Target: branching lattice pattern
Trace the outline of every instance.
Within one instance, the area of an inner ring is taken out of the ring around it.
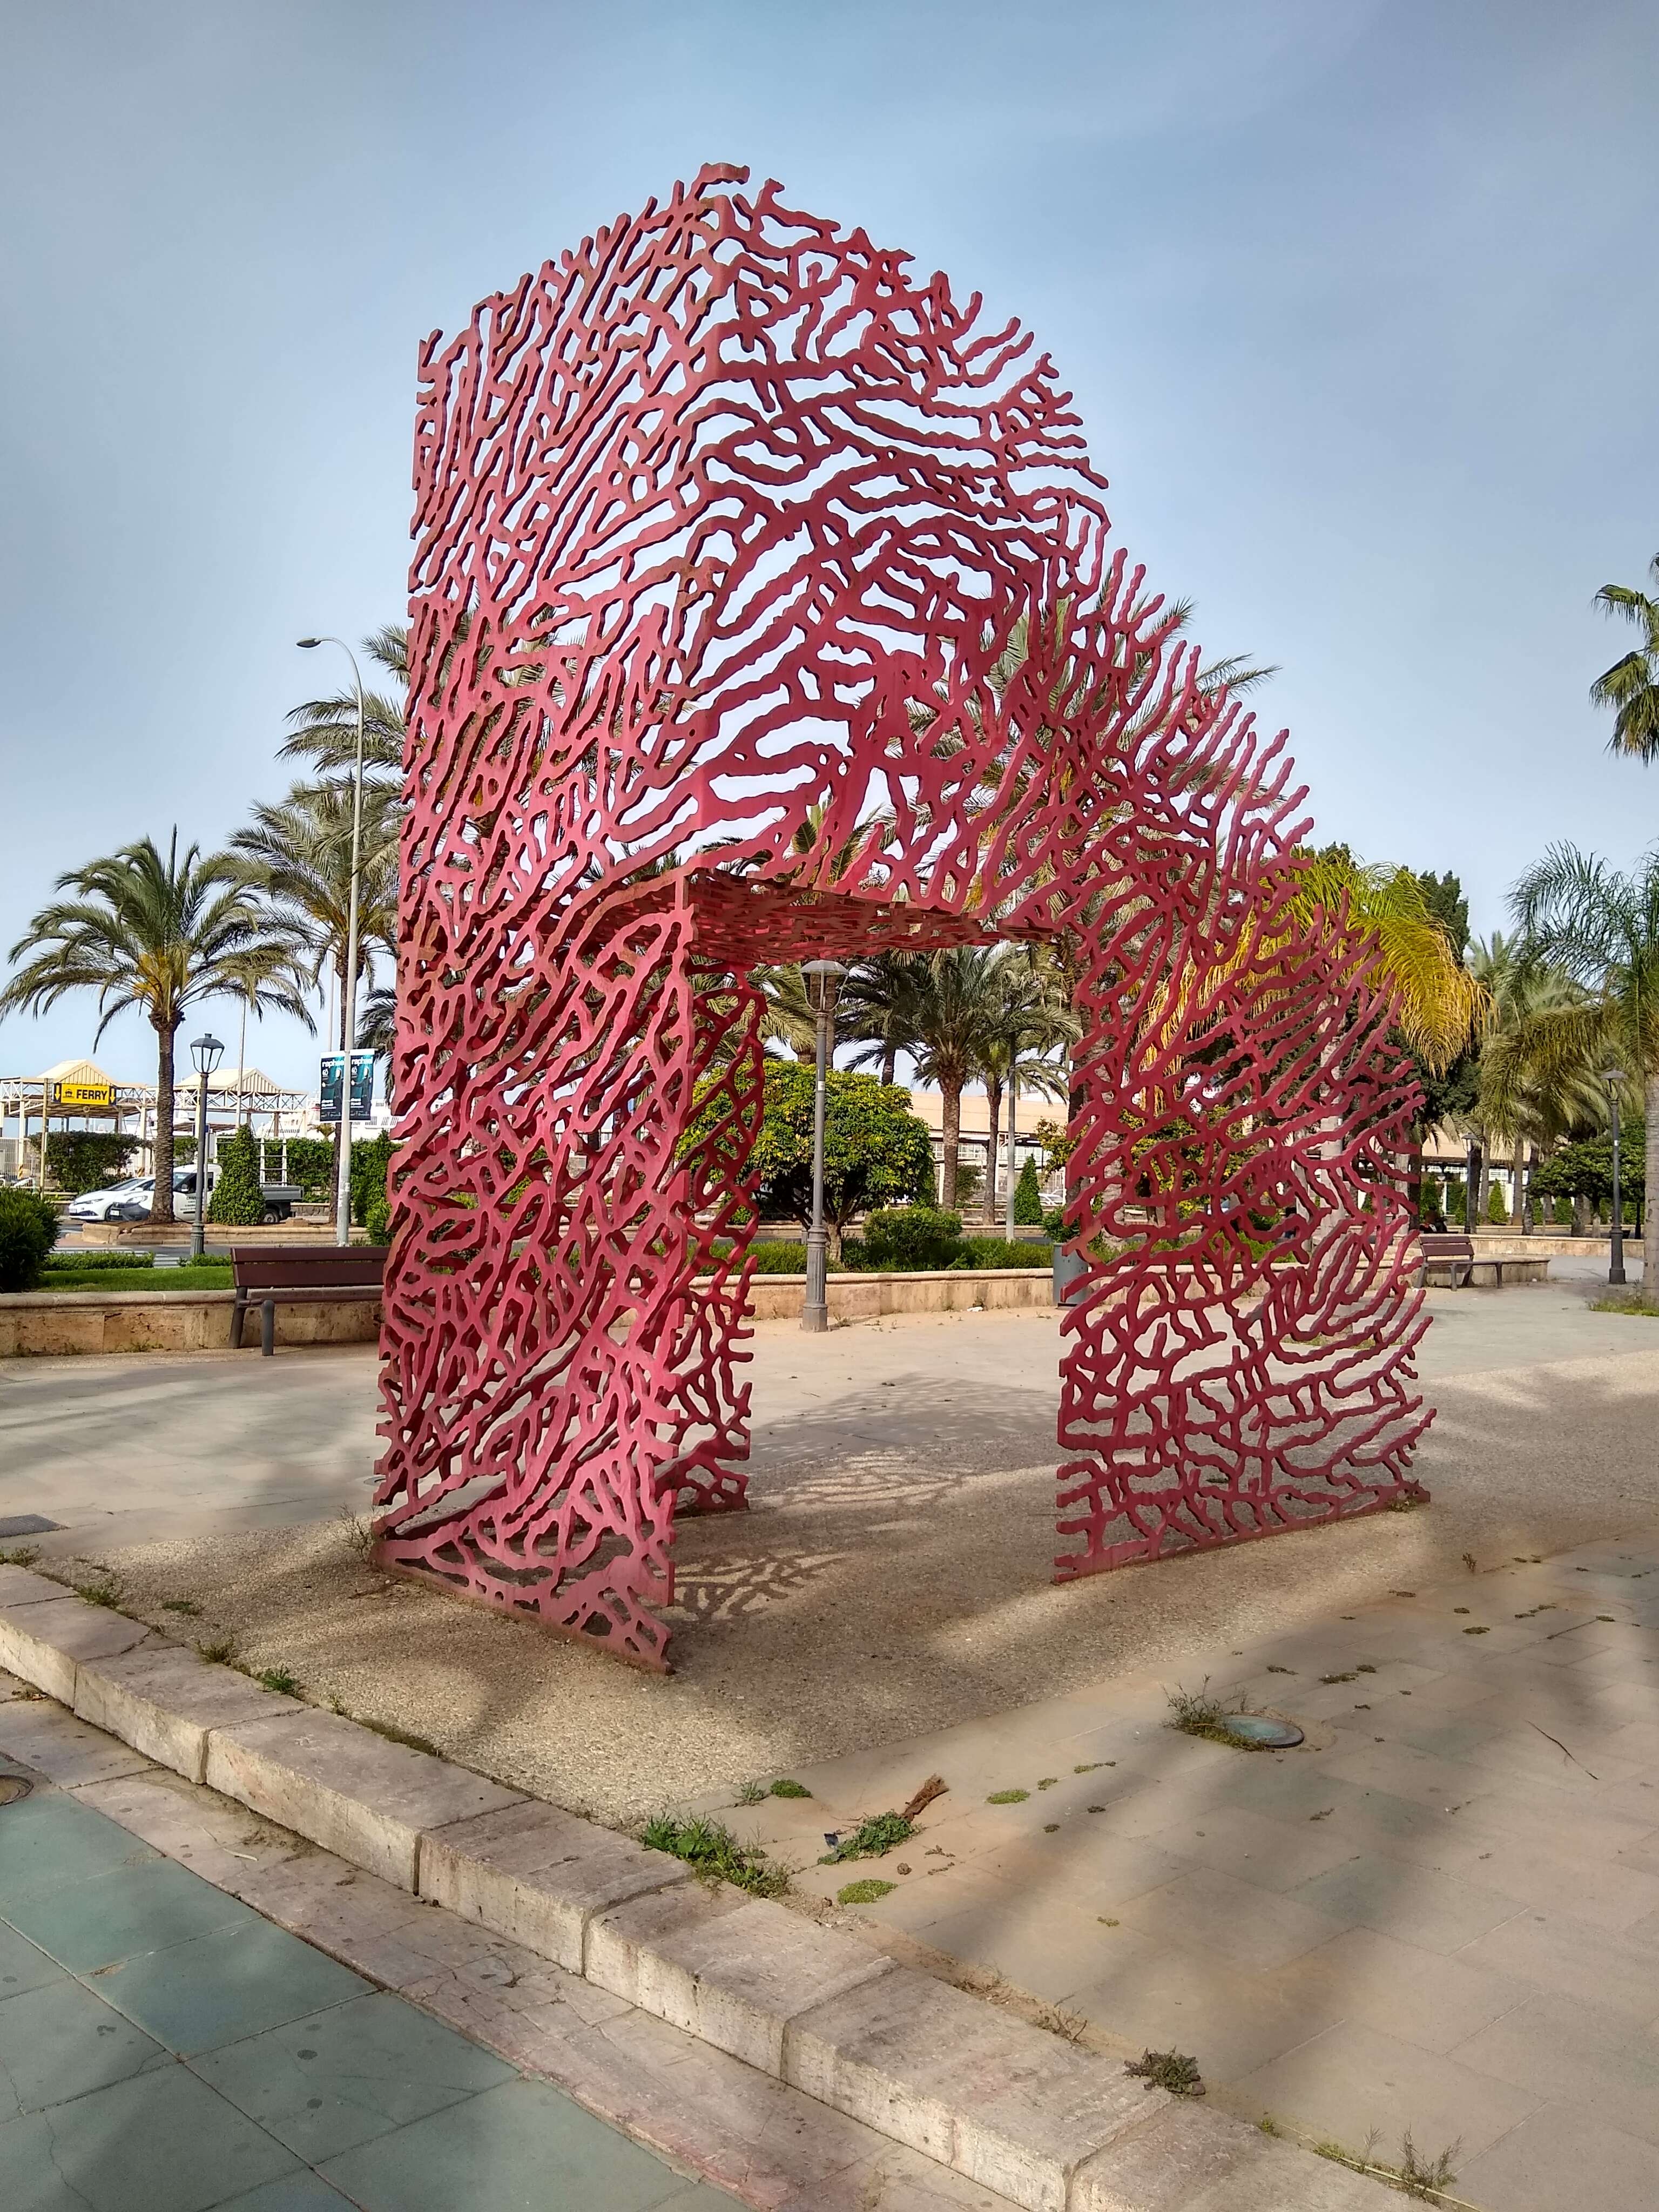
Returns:
[[[1023,329],[994,326],[904,260],[715,168],[481,306],[468,331],[425,349],[419,412],[398,1095],[406,1104],[386,1306],[378,1545],[386,1562],[662,1666],[675,1510],[740,1506],[746,1443],[744,1174],[762,1097],[756,962],[1011,937],[1052,940],[1068,965],[1084,1024],[1073,1105],[1074,1243],[1091,1262],[1062,1365],[1062,1576],[1376,1507],[1401,1494],[1425,1417],[1410,1389],[1420,1304],[1405,1276],[1407,1215],[1395,1186],[1411,1096],[1367,942],[1293,909],[1301,790],[1234,701],[1204,696],[1166,610],[1115,548],[1069,398]]]

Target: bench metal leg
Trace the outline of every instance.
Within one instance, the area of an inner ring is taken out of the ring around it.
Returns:
[[[239,1298],[234,1306],[231,1321],[230,1345],[232,1349],[240,1349],[242,1341],[243,1324],[246,1310],[245,1304]]]
[[[261,1354],[267,1358],[274,1356],[276,1304],[274,1300],[265,1300],[261,1306]]]

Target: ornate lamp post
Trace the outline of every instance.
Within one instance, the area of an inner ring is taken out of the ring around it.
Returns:
[[[337,1144],[337,1245],[348,1246],[350,1240],[350,1188],[352,1058],[355,1047],[359,927],[359,896],[363,787],[364,708],[360,670],[349,647],[335,636],[305,637],[296,642],[303,650],[333,642],[346,654],[353,672],[356,722],[354,796],[346,970],[343,981],[343,1060],[340,1120]]]
[[[221,1060],[224,1047],[210,1031],[192,1042],[190,1049],[198,1079],[196,1121],[195,1183],[191,1251],[192,1263],[202,1260],[204,1246],[204,1219],[208,1165],[206,1154],[208,1081]]]
[[[830,1029],[844,968],[831,959],[803,963],[801,973],[816,1025],[816,1053],[812,1166],[812,1218],[807,1241],[805,1290],[802,1328],[817,1333],[828,1329],[827,1292],[827,1235],[823,1215],[823,1165],[827,1079]]]
[[[1467,1139],[1465,1232],[1472,1237],[1477,1232],[1479,1223],[1479,1194],[1482,1161],[1482,1146],[1473,1135]]]
[[[1624,1258],[1620,1177],[1620,1132],[1618,1086],[1625,1080],[1623,1069],[1613,1067],[1601,1071],[1601,1079],[1608,1088],[1611,1112],[1612,1160],[1612,1217],[1608,1284],[1623,1285],[1626,1282]]]

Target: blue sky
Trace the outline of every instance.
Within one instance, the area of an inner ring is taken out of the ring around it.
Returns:
[[[404,609],[416,343],[550,253],[713,159],[738,161],[1032,323],[1076,390],[1119,532],[1159,586],[1194,598],[1205,644],[1282,663],[1261,711],[1291,729],[1322,837],[1464,878],[1478,930],[1503,923],[1506,886],[1547,841],[1565,836],[1626,862],[1659,835],[1659,772],[1610,759],[1586,686],[1624,645],[1590,604],[1606,580],[1638,582],[1659,544],[1654,83],[1659,81],[1659,13],[1645,0],[1198,0],[798,5],[781,0],[596,7],[509,0],[6,3],[0,101],[0,305],[7,402],[0,420],[0,951],[17,939],[58,872],[144,833],[222,842],[254,797],[279,794],[281,719],[318,676],[291,641],[316,629],[355,637]],[[93,1012],[74,1004],[0,1025],[0,1070],[25,1073],[87,1048]],[[314,1083],[314,1046],[294,1024],[270,1020],[249,1054],[289,1080]],[[149,1032],[124,1018],[99,1053],[119,1073],[151,1074]]]

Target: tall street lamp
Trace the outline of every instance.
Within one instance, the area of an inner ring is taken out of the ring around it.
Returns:
[[[1614,1067],[1601,1071],[1601,1079],[1608,1087],[1611,1111],[1612,1159],[1612,1218],[1608,1283],[1612,1285],[1623,1285],[1626,1282],[1624,1258],[1620,1177],[1620,1129],[1619,1103],[1619,1086],[1625,1079],[1623,1069]]]
[[[805,1330],[820,1332],[828,1329],[827,1291],[827,1236],[823,1211],[823,1161],[830,1031],[845,968],[831,959],[802,963],[801,974],[816,1026],[816,1065],[812,1164],[812,1217],[807,1241],[805,1290],[802,1323]]]
[[[1482,1162],[1482,1146],[1472,1134],[1467,1140],[1466,1189],[1466,1233],[1472,1237],[1477,1231],[1479,1224],[1479,1195]]]
[[[344,653],[352,669],[356,704],[356,756],[346,971],[343,982],[343,1009],[344,1037],[341,1112],[337,1145],[336,1239],[338,1246],[350,1243],[350,1160],[352,1144],[351,1103],[353,1055],[356,1042],[359,923],[359,890],[362,811],[364,735],[364,706],[360,670],[351,649],[337,636],[306,637],[296,641],[302,650],[332,642]]]
[[[192,1263],[202,1259],[204,1248],[204,1206],[207,1180],[207,1110],[209,1079],[218,1066],[225,1047],[210,1031],[191,1042],[190,1050],[198,1079],[196,1121],[195,1177],[191,1254]]]

